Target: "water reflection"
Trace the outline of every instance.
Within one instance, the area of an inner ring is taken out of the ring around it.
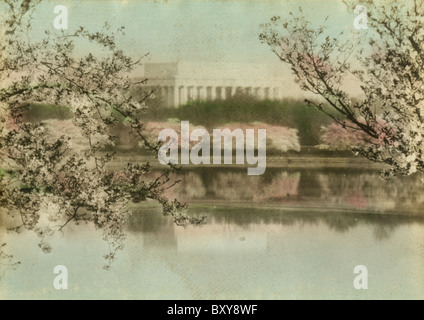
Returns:
[[[208,226],[213,226],[214,232],[219,236],[232,228],[238,228],[242,230],[254,230],[265,234],[271,230],[283,232],[285,227],[295,226],[310,227],[317,227],[324,224],[329,231],[342,234],[347,233],[351,230],[360,227],[371,229],[376,241],[389,239],[392,233],[399,227],[417,224],[424,225],[424,216],[418,216],[348,212],[341,213],[321,210],[306,211],[302,210],[283,210],[276,208],[263,209],[259,208],[242,208],[197,206],[189,208],[189,213],[193,215],[208,215]],[[162,245],[176,246],[178,232],[180,228],[176,227],[168,218],[162,216],[159,207],[155,210],[140,208],[133,210],[133,215],[129,218],[128,231],[148,235],[153,235],[153,246],[157,246],[159,241]],[[200,232],[199,237],[205,236]]]
[[[217,169],[200,169],[185,172],[182,177],[178,176],[183,182],[180,186],[168,191],[168,196],[190,203],[226,204],[235,206],[239,204],[285,206],[289,205],[309,208],[336,209],[340,211],[350,210],[376,213],[407,214],[421,214],[424,207],[424,184],[420,175],[396,178],[390,181],[381,180],[378,171],[340,170],[308,170],[290,171],[279,169],[269,169],[264,176],[247,176],[244,170],[224,169]]]
[[[101,232],[90,225],[70,226],[63,235],[58,233],[52,240],[53,252],[47,255],[37,248],[38,238],[32,233],[0,233],[1,240],[8,243],[8,251],[23,263],[18,270],[6,273],[1,284],[0,298],[73,298],[198,299],[232,299],[387,298],[423,298],[424,242],[423,186],[419,177],[404,178],[386,182],[379,179],[378,172],[368,171],[270,170],[262,177],[248,177],[245,170],[201,169],[184,172],[183,183],[168,194],[188,202],[190,215],[208,215],[208,224],[201,228],[181,228],[174,225],[171,219],[162,216],[160,208],[148,203],[135,204],[127,225],[128,233],[126,245],[109,272],[101,270],[104,264],[102,255],[107,252],[107,246],[101,238]],[[59,264],[67,265],[72,278],[68,292],[59,292],[52,288],[52,267]],[[353,267],[360,264],[366,265],[372,274],[372,285],[369,290],[361,292],[352,288]]]
[[[424,185],[419,176],[397,178],[390,181],[383,181],[377,171],[351,170],[309,170],[289,171],[281,169],[270,169],[262,176],[247,176],[244,170],[224,169],[204,169],[188,170],[178,177],[183,182],[178,187],[168,191],[168,196],[177,198],[189,204],[189,213],[193,215],[207,215],[210,224],[218,227],[217,234],[232,226],[239,226],[243,228],[265,226],[262,231],[266,233],[270,226],[285,226],[302,225],[317,226],[324,223],[330,230],[339,233],[345,233],[354,228],[366,226],[372,229],[375,240],[386,240],[398,227],[417,223],[424,224]],[[176,229],[170,220],[160,215],[160,209],[152,211],[139,207],[134,209],[129,222],[129,230],[135,232],[152,233],[160,235],[175,246]]]

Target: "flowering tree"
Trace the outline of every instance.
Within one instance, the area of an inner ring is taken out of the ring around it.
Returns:
[[[6,244],[4,243],[0,243],[0,279],[4,276],[5,272],[9,269],[15,270],[20,264],[20,262],[14,262],[13,260],[13,256],[11,255],[6,254],[3,250],[6,246]]]
[[[279,17],[273,17],[270,22],[264,25],[260,40],[270,46],[272,50],[282,61],[290,66],[301,88],[316,95],[319,99],[306,101],[331,117],[345,129],[360,133],[364,143],[354,150],[371,160],[388,165],[388,169],[383,172],[385,177],[401,174],[407,175],[424,171],[423,141],[424,129],[424,44],[422,40],[424,36],[424,2],[419,0],[391,1],[380,1],[367,0],[360,2],[368,8],[369,37],[365,36],[363,30],[356,39],[342,40],[344,35],[334,38],[326,35],[326,25],[314,29],[301,10],[298,16],[291,14],[289,21],[284,21]],[[352,98],[342,85],[347,75],[353,75],[360,81],[363,99],[359,100]],[[345,1],[349,8],[353,8],[356,4]],[[331,107],[331,113],[324,107]]]
[[[125,55],[116,43],[117,37],[123,34],[123,28],[112,33],[107,25],[99,32],[91,32],[82,27],[72,33],[46,31],[43,40],[35,41],[28,35],[31,31],[31,14],[40,0],[5,0],[1,6],[3,31],[0,40],[0,106],[1,126],[0,143],[1,153],[0,206],[8,209],[10,214],[19,216],[21,223],[13,229],[18,231],[24,228],[35,231],[41,239],[40,246],[45,253],[51,250],[46,238],[56,232],[61,231],[70,223],[90,222],[104,231],[104,239],[109,243],[111,250],[105,257],[109,263],[113,261],[116,251],[122,248],[125,235],[123,227],[128,213],[128,203],[152,199],[163,205],[163,214],[172,216],[177,225],[200,224],[205,220],[186,216],[184,212],[185,206],[177,201],[170,201],[164,197],[164,191],[178,182],[170,180],[170,172],[177,169],[172,167],[150,181],[146,174],[151,170],[149,164],[129,164],[124,172],[119,173],[106,170],[106,164],[113,160],[115,152],[107,153],[103,151],[105,145],[113,145],[115,138],[109,133],[120,117],[132,131],[135,139],[139,139],[145,148],[157,153],[159,146],[149,141],[143,133],[143,124],[138,116],[145,107],[145,97],[136,99],[129,94],[135,84],[129,80],[129,74],[142,61]],[[45,124],[24,122],[22,114],[33,103],[45,103],[66,106],[72,111],[73,125],[80,133],[77,142],[59,128],[62,133],[59,137],[48,133]],[[80,55],[87,46],[102,53]],[[81,148],[81,137],[86,143]]]
[[[384,145],[384,140],[382,135],[379,139],[372,139],[370,140],[365,132],[358,130],[346,130],[346,127],[341,125],[340,123],[332,123],[327,126],[322,126],[321,130],[322,134],[320,138],[322,143],[319,146],[320,149],[329,150],[350,150],[353,148],[367,148],[370,143],[375,146],[380,145]]]

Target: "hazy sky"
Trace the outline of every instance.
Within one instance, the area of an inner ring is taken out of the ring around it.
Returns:
[[[150,52],[150,62],[191,61],[228,63],[233,62],[271,64],[275,68],[272,72],[283,74],[284,85],[291,96],[303,96],[290,75],[289,71],[270,50],[270,48],[259,41],[260,25],[269,21],[272,16],[288,17],[289,11],[296,11],[301,6],[305,14],[314,24],[319,25],[329,16],[329,32],[337,36],[342,30],[348,34],[354,29],[353,22],[356,15],[349,12],[341,0],[183,0],[74,0],[44,0],[34,15],[35,36],[38,34],[42,35],[45,28],[53,30],[54,8],[58,5],[66,5],[69,11],[69,32],[81,25],[92,31],[98,30],[107,22],[114,28],[126,26],[126,36],[120,39],[120,44],[127,54],[139,56]]]
[[[127,34],[123,44],[128,52],[139,54],[150,52],[153,61],[187,60],[208,61],[222,61],[263,62],[277,60],[266,45],[261,44],[257,37],[260,32],[260,24],[266,22],[274,15],[285,17],[290,11],[302,6],[306,15],[316,22],[321,22],[329,14],[332,32],[337,33],[353,29],[354,14],[349,14],[344,4],[339,0],[302,0],[298,1],[286,0],[179,0],[159,1],[137,0],[46,0],[39,8],[36,15],[37,27],[41,29],[53,28],[54,7],[59,4],[66,5],[69,10],[69,29],[83,25],[93,30],[99,29],[107,20],[113,27],[126,26]]]

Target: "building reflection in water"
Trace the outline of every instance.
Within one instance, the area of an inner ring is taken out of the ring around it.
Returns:
[[[424,223],[423,205],[424,201],[424,187],[419,177],[401,178],[386,182],[380,179],[378,172],[342,171],[300,171],[268,170],[266,175],[259,177],[247,176],[243,170],[217,170],[201,169],[185,172],[182,177],[183,183],[170,191],[167,196],[188,202],[190,215],[208,215],[208,225],[202,228],[188,231],[175,226],[170,219],[161,215],[160,208],[150,209],[139,207],[135,210],[129,221],[129,231],[143,234],[145,247],[158,247],[158,242],[162,245],[180,252],[212,248],[228,248],[221,251],[229,253],[233,250],[244,252],[259,250],[263,251],[270,247],[287,226],[323,226],[337,233],[345,233],[352,229],[364,226],[372,229],[375,240],[386,240],[400,226]],[[272,234],[271,244],[269,239]]]

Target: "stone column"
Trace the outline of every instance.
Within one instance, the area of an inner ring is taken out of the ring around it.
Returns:
[[[265,96],[264,88],[260,87],[259,87],[255,89],[257,98],[261,100],[263,100]]]
[[[190,102],[194,100],[194,87],[189,87],[187,88],[188,92],[187,96],[188,102]]]
[[[233,86],[229,87],[225,87],[225,95],[224,99],[229,99],[235,95],[235,89],[236,91],[235,87],[231,87]]]
[[[253,89],[253,93],[254,97],[259,98],[259,89],[260,88],[256,87],[254,88]]]
[[[230,88],[228,87],[223,87],[222,90],[223,90],[222,93],[222,99],[225,100],[229,98],[230,94]]]
[[[200,101],[205,101],[206,99],[206,92],[205,87],[203,87],[199,86],[198,88],[197,86],[197,100]]]
[[[222,100],[224,100],[228,99],[229,93],[229,89],[230,91],[229,87],[222,87]]]
[[[217,99],[217,87],[211,87],[211,100],[213,101]]]
[[[216,97],[218,100],[222,100],[224,99],[225,89],[224,87],[216,87]]]
[[[179,106],[182,106],[186,104],[188,99],[187,95],[188,97],[187,87],[183,86],[180,86],[179,89]]]
[[[265,99],[270,99],[270,89],[271,88],[267,87],[265,88],[264,89],[265,95]]]
[[[244,89],[244,94],[248,96],[251,96],[252,94],[252,87],[247,87],[245,88]]]
[[[175,97],[176,95],[176,91],[174,86],[169,86],[168,89],[168,107],[176,107],[176,101]]]
[[[211,101],[211,97],[212,93],[211,94],[212,88],[210,87],[206,87],[206,99],[207,101]]]
[[[236,88],[232,86],[230,88],[230,98],[234,96],[236,92]]]
[[[167,108],[169,107],[168,102],[168,87],[160,87],[160,94],[163,105]]]

